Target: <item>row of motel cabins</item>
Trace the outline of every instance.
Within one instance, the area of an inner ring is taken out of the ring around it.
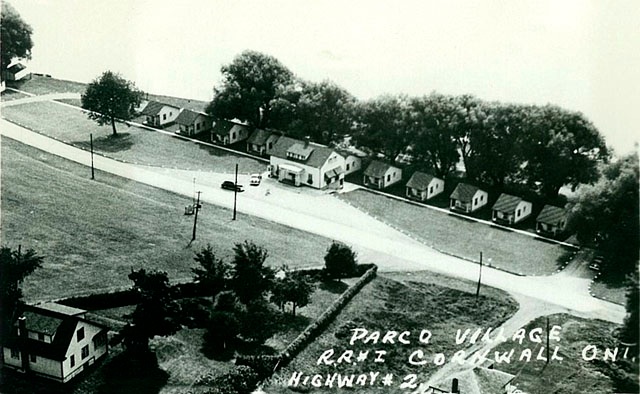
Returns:
[[[158,127],[174,122],[179,126],[176,133],[189,136],[204,132],[210,132],[212,142],[222,145],[232,145],[246,140],[246,152],[262,156],[269,156],[270,164],[268,168],[269,175],[283,182],[298,186],[304,185],[319,189],[342,187],[345,176],[361,169],[364,154],[356,149],[340,149],[332,148],[305,140],[299,140],[285,136],[280,132],[253,128],[237,122],[215,119],[206,114],[151,101],[142,110],[142,114],[146,116],[146,124]],[[533,212],[533,204],[519,197],[502,193],[492,207],[492,220],[497,223],[507,225],[514,225],[528,218]],[[489,203],[488,193],[476,186],[460,182],[450,195],[450,210],[471,214]],[[406,184],[406,197],[420,201],[426,201],[444,192],[444,180],[423,172],[415,172]],[[363,185],[381,190],[402,181],[402,169],[383,162],[373,160],[363,173]],[[536,219],[536,233],[555,236],[565,229],[567,218],[566,209],[546,204]]]

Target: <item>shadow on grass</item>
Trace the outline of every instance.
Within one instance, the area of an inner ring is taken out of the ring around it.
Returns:
[[[341,281],[331,280],[327,280],[325,281],[321,281],[319,285],[320,290],[324,290],[334,294],[342,294],[349,286],[349,285]]]
[[[556,259],[556,265],[558,269],[564,268],[563,267],[574,259],[576,255],[576,251],[568,248],[564,248],[564,250],[562,254]],[[543,239],[535,238],[537,240],[541,242],[550,243],[552,243]]]
[[[119,133],[115,135],[112,134],[105,137],[94,138],[93,145],[94,151],[99,151],[111,153],[119,152],[129,150],[134,144],[129,133]],[[90,141],[75,141],[71,143],[74,145],[79,146],[89,150],[90,148]]]
[[[170,375],[165,371],[159,368],[156,355],[153,353],[143,356],[130,357],[132,356],[124,352],[115,357],[104,366],[104,382],[97,388],[96,392],[101,394],[122,393],[151,394],[157,394],[165,385]]]

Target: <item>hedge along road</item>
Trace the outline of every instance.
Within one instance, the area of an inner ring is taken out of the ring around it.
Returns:
[[[283,186],[270,179],[263,179],[263,185],[238,194],[238,212],[259,217],[350,244],[359,254],[361,261],[377,263],[381,271],[407,271],[428,270],[474,281],[478,278],[478,265],[435,251],[331,196],[323,193]],[[582,285],[576,285],[576,279],[566,275],[531,277],[518,276],[484,266],[482,274],[482,283],[513,293],[520,294],[564,308],[575,315],[621,323],[626,312],[622,306],[591,297]],[[230,175],[193,171],[171,170],[125,163],[95,155],[94,160],[96,169],[186,196],[192,197],[194,190],[193,177],[197,179],[197,189],[202,191],[201,201],[228,208],[233,208],[233,193],[219,188],[220,182],[228,179]],[[0,128],[2,135],[86,166],[90,166],[90,156],[88,152],[41,135],[1,119]],[[271,193],[264,193],[267,187]],[[176,207],[177,213],[183,207]]]

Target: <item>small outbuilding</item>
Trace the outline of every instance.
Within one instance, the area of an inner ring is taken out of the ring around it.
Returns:
[[[220,119],[216,119],[213,123],[213,127],[211,130],[211,141],[223,145],[230,145],[245,140],[249,137],[250,131],[249,126],[242,124]]]
[[[425,201],[443,192],[444,190],[444,180],[441,179],[429,174],[421,172],[415,172],[406,184],[406,196],[409,198]]]
[[[363,179],[363,185],[379,189],[384,189],[400,181],[402,177],[402,171],[401,169],[386,163],[378,161],[372,161],[364,172]]]
[[[464,183],[459,183],[450,196],[450,209],[456,211],[467,213],[473,212],[484,206],[488,203],[488,193],[475,186]]]
[[[536,233],[555,236],[562,232],[566,229],[567,219],[567,213],[565,209],[551,205],[545,205],[539,214],[536,219]]]
[[[18,81],[24,79],[29,73],[27,67],[21,63],[15,63],[6,69],[6,79],[9,81]]]
[[[199,133],[205,132],[210,130],[212,125],[212,118],[204,113],[192,111],[188,109],[183,109],[179,114],[175,121],[175,122],[179,127],[177,133],[188,136],[192,136]]]
[[[532,203],[524,200],[522,198],[504,193],[502,193],[492,208],[492,220],[497,223],[512,225],[521,221],[531,215],[532,211]]]
[[[262,129],[255,129],[251,134],[247,140],[247,152],[260,155],[267,155],[273,148],[275,143],[281,135],[281,134]]]
[[[141,114],[145,116],[146,118],[144,123],[149,126],[156,127],[163,127],[172,124],[178,116],[180,112],[180,108],[167,104],[162,103],[155,101],[149,101],[146,106],[142,109]]]

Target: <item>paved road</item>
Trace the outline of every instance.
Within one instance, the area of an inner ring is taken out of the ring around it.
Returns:
[[[471,280],[477,280],[478,265],[437,252],[374,219],[328,194],[310,190],[285,187],[268,178],[259,188],[248,188],[245,193],[239,194],[238,205],[239,212],[256,216],[353,245],[359,253],[361,260],[375,262],[382,271],[428,270]],[[486,267],[483,270],[483,283],[516,294],[522,295],[564,308],[580,316],[598,318],[618,323],[622,322],[625,312],[622,306],[593,298],[584,289],[585,279],[564,275],[557,275],[549,277],[522,277]],[[233,206],[232,193],[219,188],[220,182],[230,176],[221,174],[166,169],[128,164],[95,155],[95,165],[97,169],[156,187],[191,197],[193,193],[193,178],[195,177],[204,202],[229,208]],[[3,135],[37,148],[88,166],[90,159],[88,152],[62,143],[15,125],[2,119],[0,123],[0,129]],[[266,189],[271,190],[267,196]]]

